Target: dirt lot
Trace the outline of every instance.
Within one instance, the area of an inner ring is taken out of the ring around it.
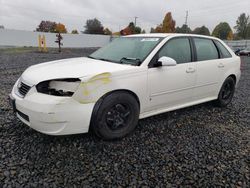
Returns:
[[[250,187],[250,62],[250,58],[243,58],[244,64],[242,78],[232,104],[224,109],[214,107],[211,103],[204,104],[172,112],[141,120],[135,132],[120,141],[110,142],[101,141],[91,134],[57,137],[46,136],[31,129],[15,118],[7,102],[7,97],[14,83],[25,69],[31,65],[51,60],[72,57],[86,56],[94,50],[92,49],[65,50],[61,55],[55,51],[45,54],[34,52],[34,49],[9,49],[0,51],[0,162],[0,187],[114,187],[122,186],[137,187],[141,186],[160,187]]]

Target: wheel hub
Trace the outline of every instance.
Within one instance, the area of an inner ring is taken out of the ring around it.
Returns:
[[[107,125],[113,130],[115,130],[123,128],[127,126],[128,121],[130,117],[131,112],[128,106],[124,104],[116,104],[115,106],[110,109],[107,113],[106,118]]]

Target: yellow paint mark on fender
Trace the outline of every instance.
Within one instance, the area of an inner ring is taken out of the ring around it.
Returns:
[[[106,84],[110,82],[111,82],[110,77],[111,77],[111,73],[103,73],[98,75],[97,75],[91,78],[88,82],[89,83],[94,82],[98,80],[102,81],[105,85]]]
[[[81,83],[81,87],[83,88],[83,95],[85,96],[89,96],[91,92],[95,91],[96,89],[105,84],[107,84],[111,82],[110,76],[111,78],[111,73],[101,73],[103,74],[99,74],[95,76],[94,76],[91,78],[86,82]]]

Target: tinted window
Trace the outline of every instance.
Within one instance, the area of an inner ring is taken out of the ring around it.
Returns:
[[[196,38],[194,38],[195,46],[196,46],[197,58],[198,61],[210,60],[214,59],[218,59],[219,57],[219,55],[217,49],[212,40],[208,39]]]
[[[167,44],[160,50],[159,54],[159,58],[163,56],[165,56],[173,58],[178,64],[183,63],[191,62],[191,52],[189,40],[188,38],[176,38],[178,39],[173,39],[167,42]]]
[[[232,57],[232,56],[227,49],[226,49],[224,45],[219,42],[220,41],[215,40],[215,42],[217,46],[220,50],[222,57],[223,58],[228,58]]]

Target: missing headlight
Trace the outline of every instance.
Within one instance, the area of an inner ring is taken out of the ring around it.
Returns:
[[[80,79],[59,79],[57,80],[52,80],[46,81],[39,83],[36,87],[37,91],[40,93],[56,96],[60,96],[71,97],[77,89],[80,83]]]

